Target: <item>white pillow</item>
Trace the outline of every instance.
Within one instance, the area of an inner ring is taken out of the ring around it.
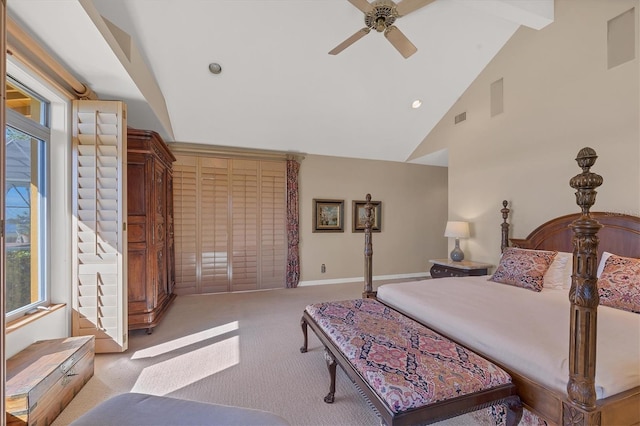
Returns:
[[[600,278],[605,266],[607,259],[613,254],[605,251],[604,253],[603,251],[597,270],[597,277]]]
[[[573,254],[566,252],[557,252],[557,253],[548,269],[544,275],[543,280],[543,288],[568,289],[571,285],[571,276],[573,265]]]

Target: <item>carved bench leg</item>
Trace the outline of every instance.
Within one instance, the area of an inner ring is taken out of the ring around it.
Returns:
[[[308,331],[307,322],[303,316],[301,319],[301,326],[303,334],[304,340],[303,346],[299,349],[301,353],[306,353],[308,349]]]
[[[506,426],[516,426],[520,421],[522,417],[523,413],[523,407],[521,401],[519,397],[514,395],[507,398],[503,402],[507,409]]]
[[[336,378],[336,367],[337,363],[332,353],[325,347],[324,356],[325,354],[325,361],[327,362],[327,366],[330,374],[330,389],[328,394],[324,397],[324,402],[329,403],[333,403],[334,401],[335,390]]]

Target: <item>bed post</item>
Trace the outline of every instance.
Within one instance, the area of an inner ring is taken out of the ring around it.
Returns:
[[[366,203],[364,207],[365,211],[365,222],[364,233],[365,237],[364,256],[364,290],[362,296],[364,298],[375,298],[377,293],[373,290],[372,283],[372,257],[373,253],[372,246],[372,211],[374,207],[371,203],[371,194],[366,194]]]
[[[581,216],[570,225],[574,233],[573,240],[573,265],[572,282],[569,296],[571,304],[570,321],[569,378],[567,388],[569,403],[563,406],[563,424],[568,425],[600,425],[600,412],[596,410],[595,373],[596,365],[597,309],[599,301],[597,282],[597,256],[598,240],[597,233],[602,225],[590,216],[590,209],[595,202],[597,189],[603,182],[602,177],[589,171],[597,159],[596,151],[587,147],[579,151],[576,160],[583,171],[570,180],[570,186],[575,189],[576,202],[582,211]]]
[[[510,210],[508,207],[507,209],[508,201],[504,199],[502,203],[503,207],[501,210],[503,221],[501,225],[501,252],[503,253],[506,248],[509,247],[509,237],[508,239],[510,225],[507,221]]]

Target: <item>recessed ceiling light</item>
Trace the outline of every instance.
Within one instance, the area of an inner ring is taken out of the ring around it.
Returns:
[[[413,101],[411,105],[413,109],[417,109],[418,108],[422,105],[422,101],[418,99],[417,99]]]
[[[209,71],[214,74],[220,74],[222,70],[221,65],[217,63],[210,63],[209,66]]]

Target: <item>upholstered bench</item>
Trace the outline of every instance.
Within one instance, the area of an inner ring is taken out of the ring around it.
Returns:
[[[522,406],[509,374],[494,364],[454,342],[373,299],[358,299],[344,301],[313,304],[306,307],[301,322],[305,342],[300,349],[304,354],[308,348],[307,325],[312,328],[325,347],[325,356],[330,374],[330,389],[324,401],[328,403],[334,403],[336,367],[336,362],[362,391],[377,410],[386,425],[402,425],[427,424],[493,405],[504,404],[507,409],[507,425],[517,425],[522,415]]]

